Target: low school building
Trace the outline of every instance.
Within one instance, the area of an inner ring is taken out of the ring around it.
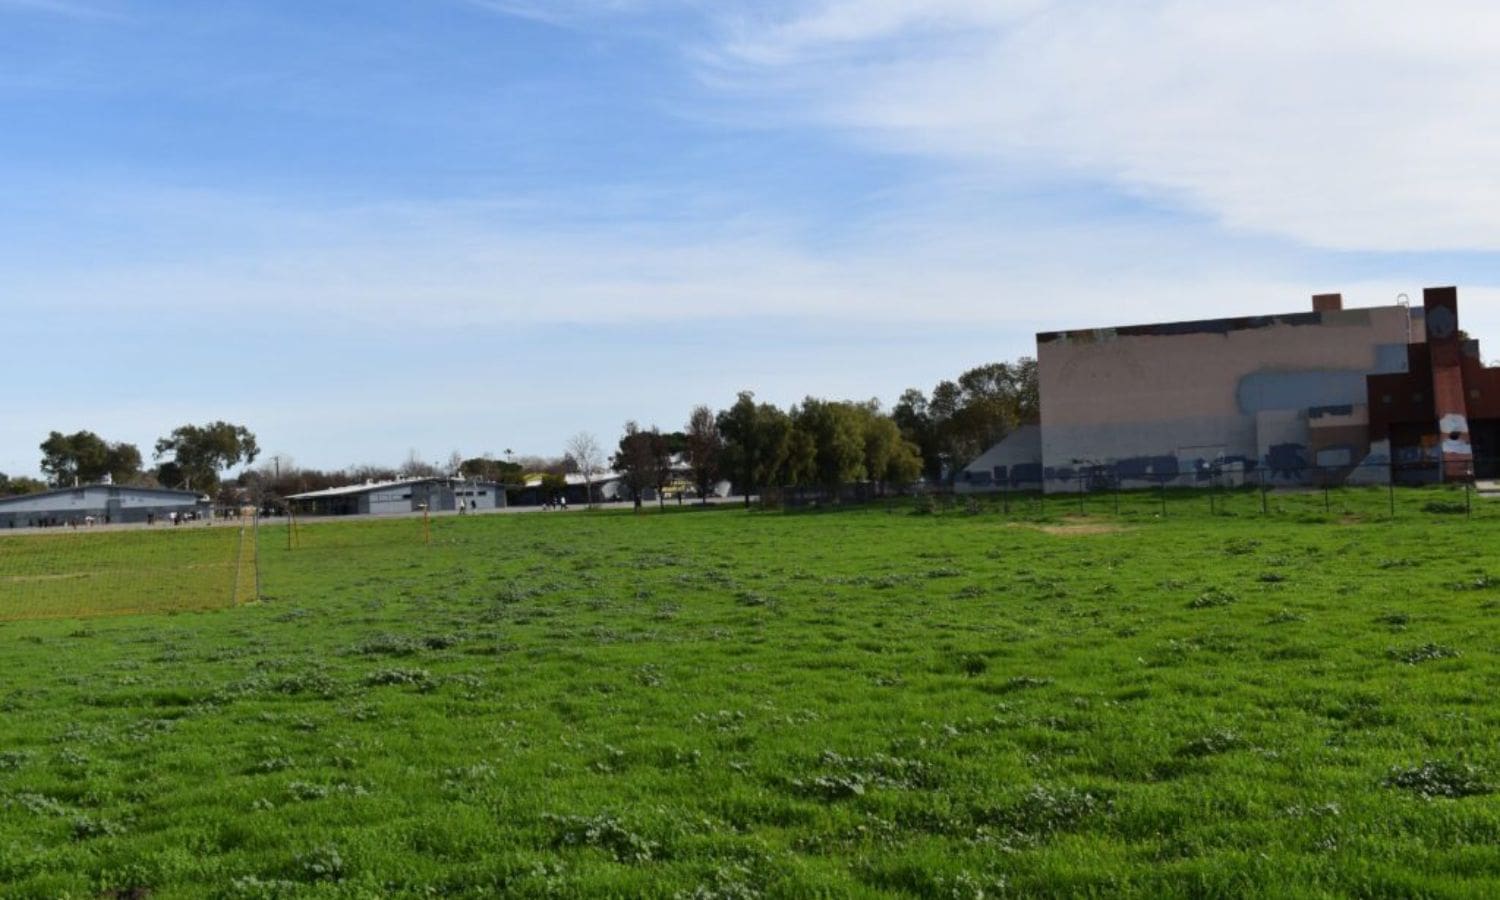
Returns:
[[[386,515],[418,512],[424,510],[435,512],[455,512],[461,510],[472,513],[506,508],[505,486],[493,482],[448,478],[416,478],[387,482],[370,482],[291,495],[287,499],[297,514],[337,516],[356,515]]]
[[[162,488],[107,484],[95,484],[51,490],[34,494],[0,498],[0,527],[5,529],[95,524],[125,524],[169,521],[174,513],[181,518],[206,518],[213,512],[209,498],[195,492]]]

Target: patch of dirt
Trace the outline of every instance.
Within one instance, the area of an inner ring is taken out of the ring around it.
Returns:
[[[1089,520],[1080,518],[1065,518],[1061,524],[1049,524],[1043,525],[1024,523],[1012,523],[1014,527],[1022,527],[1034,529],[1055,536],[1083,536],[1118,533],[1128,530],[1123,526],[1116,524]]]

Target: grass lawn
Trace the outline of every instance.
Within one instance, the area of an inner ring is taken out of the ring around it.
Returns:
[[[1414,498],[1396,521],[1379,521],[1386,494],[1348,494],[1326,512],[1321,494],[1281,498],[1265,517],[1254,494],[1221,498],[1233,516],[1183,501],[1160,519],[1150,496],[1129,496],[1118,517],[1106,499],[1088,499],[1083,519],[1058,502],[1033,522],[986,505],[917,516],[909,505],[788,514],[740,510],[532,514],[436,520],[426,546],[417,520],[308,525],[295,552],[278,528],[261,528],[262,604],[206,612],[0,623],[0,897],[602,896],[1468,896],[1500,896],[1500,516],[1489,510],[1471,520]]]

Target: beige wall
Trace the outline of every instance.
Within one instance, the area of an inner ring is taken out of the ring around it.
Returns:
[[[1307,407],[1364,403],[1364,376],[1375,372],[1404,370],[1407,341],[1421,339],[1420,321],[1414,328],[1407,307],[1393,306],[1175,326],[1099,330],[1038,336],[1043,465],[1058,468],[1148,457],[1212,455],[1264,458],[1270,447],[1307,443]]]

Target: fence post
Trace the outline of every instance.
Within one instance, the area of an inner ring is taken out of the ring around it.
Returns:
[[[1085,483],[1085,476],[1083,472],[1080,472],[1078,481],[1079,487],[1078,491],[1079,505],[1079,513],[1081,516],[1086,515]]]
[[[1263,515],[1268,514],[1268,482],[1266,470],[1260,471],[1260,490],[1262,511]]]
[[[1395,469],[1394,458],[1392,457],[1388,464],[1388,486],[1390,517],[1394,521],[1396,511],[1395,500]]]
[[[260,560],[258,551],[259,545],[258,527],[259,521],[259,508],[256,508],[252,514],[252,536],[255,594],[254,600],[258,603],[262,597]]]
[[[1331,506],[1330,489],[1326,471],[1322,476],[1325,499],[1325,514],[1331,514]]]

